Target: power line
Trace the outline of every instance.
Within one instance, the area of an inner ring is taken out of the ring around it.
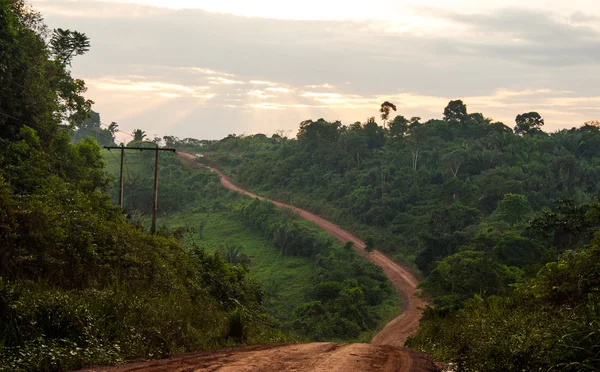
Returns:
[[[119,158],[118,160],[117,158],[112,151],[108,151],[118,163],[119,162]]]
[[[191,175],[191,171],[185,167],[181,161],[181,158],[175,153],[172,155],[174,160],[177,160],[181,168],[187,175]],[[191,225],[193,225],[190,221],[186,213],[184,213],[180,212],[184,220],[184,225],[185,223],[188,230],[189,230]]]
[[[116,132],[124,134],[134,138],[135,136],[133,134],[119,130],[115,130],[114,132]],[[100,122],[100,126],[104,126],[107,127],[107,130],[110,126],[110,124],[108,124]]]
[[[124,163],[128,178],[128,181],[129,179],[131,185],[133,185],[133,183],[131,175],[128,164],[126,155],[124,158]]]
[[[189,234],[190,237],[193,241],[194,235],[194,234],[191,229],[191,226],[195,225],[190,222],[189,218],[185,212],[181,211],[180,212],[184,220],[184,224],[186,225],[186,229]],[[172,157],[175,160],[179,160],[179,156],[177,154],[173,154]],[[179,197],[179,194],[177,194],[178,203],[181,208]],[[176,164],[174,160],[173,164]],[[196,228],[194,231],[198,231]]]
[[[158,212],[158,179],[159,157],[159,152],[169,151],[170,152],[176,152],[176,149],[170,148],[163,148],[157,147],[153,148],[147,147],[135,147],[113,146],[104,146],[104,148],[109,150],[113,149],[117,149],[121,150],[122,157],[123,161],[120,166],[121,166],[121,172],[124,165],[124,154],[125,150],[153,151],[155,152],[154,169],[154,184],[153,191],[152,214],[152,229],[151,227],[152,234],[156,234],[157,230],[156,227],[156,223]],[[124,187],[121,183],[119,191],[121,195]]]

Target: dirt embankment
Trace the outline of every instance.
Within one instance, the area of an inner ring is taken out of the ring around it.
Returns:
[[[292,371],[304,371],[375,372],[410,371],[425,372],[438,371],[427,355],[401,347],[407,338],[417,330],[422,308],[426,304],[414,294],[419,282],[408,269],[378,251],[369,256],[365,250],[365,243],[353,235],[337,226],[307,211],[285,204],[272,201],[278,206],[291,209],[303,217],[323,229],[343,243],[351,240],[357,253],[382,267],[388,277],[402,296],[404,304],[403,313],[389,323],[375,336],[370,344],[349,344],[319,343],[280,345],[261,345],[194,353],[176,356],[162,360],[128,364],[117,367],[100,367],[87,369],[81,372],[122,372],[145,371],[155,372],[170,371],[217,371],[221,372],[240,371],[267,372]],[[233,184],[226,175],[216,169],[209,168],[220,175],[222,186],[254,198],[264,199]],[[194,156],[190,154],[180,153],[182,157],[194,161]]]

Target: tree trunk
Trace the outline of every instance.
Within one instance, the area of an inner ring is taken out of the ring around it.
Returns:
[[[415,170],[416,171],[418,163],[418,159],[419,151],[418,149],[412,151],[413,163],[413,170]]]

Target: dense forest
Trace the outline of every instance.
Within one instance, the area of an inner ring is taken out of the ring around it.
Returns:
[[[160,157],[160,227],[157,235],[150,235],[146,224],[151,204],[153,155],[137,152],[137,164],[127,163],[125,212],[114,206],[116,179],[111,155],[99,146],[114,145],[118,124],[103,125],[99,114],[91,109],[93,102],[84,98],[85,82],[72,77],[69,69],[74,58],[89,51],[90,42],[84,34],[69,30],[47,30],[39,14],[21,1],[0,1],[0,301],[0,371],[54,371],[74,369],[95,364],[112,364],[135,358],[158,358],[177,353],[235,345],[307,340],[365,341],[398,311],[398,298],[380,268],[357,257],[348,245],[343,246],[308,223],[265,202],[243,198],[222,188],[216,175],[181,163],[178,157]],[[269,254],[270,268],[285,264],[287,282],[258,282],[253,270],[265,262],[254,262],[243,246],[248,242],[224,239],[230,231],[210,230],[218,224],[228,224],[228,229],[240,227]],[[147,140],[143,130],[137,129],[127,146],[155,147],[160,139]],[[207,142],[188,139],[176,144],[199,147]],[[292,289],[284,287],[294,281],[306,284]],[[193,226],[188,221],[189,216],[202,220]],[[222,243],[216,244],[206,237],[216,237]],[[183,216],[183,225],[172,222]]]
[[[549,133],[542,131],[544,121],[540,114],[533,112],[517,115],[514,129],[477,113],[469,113],[461,100],[450,101],[443,113],[443,119],[423,122],[417,117],[408,119],[400,115],[387,121],[393,104],[386,102],[381,107],[383,126],[373,118],[349,125],[322,120],[301,122],[296,139],[276,135],[229,136],[219,141],[201,144],[195,151],[204,153],[207,161],[229,172],[236,182],[262,194],[309,209],[357,232],[365,239],[373,239],[376,247],[423,273],[422,295],[431,302],[419,332],[408,344],[431,353],[441,360],[457,362],[461,370],[531,370],[536,369],[593,370],[600,366],[598,322],[598,267],[592,257],[597,256],[598,241],[595,235],[599,222],[597,195],[600,179],[600,129],[597,122],[588,122],[580,127]]]
[[[53,371],[74,369],[93,364],[111,364],[130,358],[156,358],[173,353],[238,344],[282,341],[287,338],[272,323],[264,308],[264,289],[242,266],[229,264],[222,255],[210,253],[196,247],[184,248],[172,237],[150,235],[128,222],[106,192],[110,182],[100,148],[95,139],[85,138],[73,145],[73,132],[90,117],[91,101],[84,99],[85,83],[70,76],[69,67],[73,58],[86,52],[90,45],[86,36],[75,31],[46,29],[39,14],[18,0],[0,0],[0,315],[0,371]]]
[[[115,206],[114,161],[100,146],[114,144],[118,124],[104,125],[85,96],[85,82],[70,75],[71,63],[90,49],[90,40],[80,32],[62,29],[48,30],[40,15],[20,0],[0,0],[0,314],[0,371],[60,371],[96,364],[112,364],[135,358],[158,358],[175,353],[243,344],[314,340],[356,341],[368,339],[396,310],[397,299],[380,268],[354,254],[349,244],[342,245],[313,226],[267,202],[248,199],[220,187],[217,176],[165,156],[160,158],[160,227],[157,235],[147,233],[147,216],[150,211],[152,157],[139,154],[139,165],[128,165],[124,211]],[[545,133],[543,116],[533,111],[516,116],[514,128],[469,111],[461,100],[454,100],[443,111],[443,119],[422,122],[421,118],[389,117],[397,106],[387,101],[380,106],[382,125],[374,118],[348,125],[321,119],[301,122],[296,138],[274,135],[229,136],[217,142],[167,136],[146,141],[144,130],[134,130],[129,146],[171,146],[203,154],[203,161],[227,171],[235,182],[268,197],[305,208],[350,229],[383,252],[412,267],[422,277],[421,294],[429,303],[418,331],[407,343],[465,371],[512,371],[535,370],[595,371],[600,369],[600,202],[600,123],[592,121],[575,128]],[[261,283],[256,276],[275,277],[274,268],[285,275]],[[242,230],[245,240],[227,239]]]

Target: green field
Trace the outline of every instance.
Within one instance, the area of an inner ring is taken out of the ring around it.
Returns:
[[[195,211],[191,210],[167,215],[161,215],[158,220],[158,225],[166,225],[172,228],[196,228],[204,221],[203,234],[186,234],[186,244],[194,243],[212,253],[227,242],[240,244],[243,252],[251,258],[250,271],[251,275],[261,281],[264,285],[267,296],[267,307],[270,313],[276,318],[282,320],[289,318],[294,307],[304,302],[304,291],[310,286],[312,271],[314,266],[311,259],[303,257],[296,257],[284,256],[278,253],[275,247],[258,232],[245,227],[241,221],[233,216],[230,211],[208,212]],[[126,157],[125,184],[126,194],[131,175],[141,173],[151,174],[153,166],[152,159],[149,155],[136,151],[126,151]],[[118,179],[120,150],[103,150],[103,154],[107,164],[107,172]],[[172,154],[160,154],[166,158],[173,158]],[[161,192],[159,182],[159,205]]]
[[[284,256],[279,253],[272,244],[263,237],[259,233],[247,228],[239,221],[231,217],[231,212],[189,213],[181,212],[159,218],[159,224],[164,223],[172,227],[193,227],[198,226],[204,221],[205,225],[202,236],[198,233],[188,234],[187,238],[208,251],[214,251],[227,242],[240,244],[243,252],[251,258],[250,273],[264,284],[268,299],[267,306],[269,313],[278,319],[283,320],[288,319],[294,307],[304,302],[304,291],[310,287],[313,264],[310,258]]]

